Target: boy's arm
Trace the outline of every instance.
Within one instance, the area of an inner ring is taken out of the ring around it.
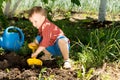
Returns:
[[[44,50],[45,48],[46,47],[39,46],[37,50],[33,53],[32,53],[31,57],[35,57],[36,58],[40,52]]]
[[[37,44],[39,44],[39,43],[35,38],[33,42]]]

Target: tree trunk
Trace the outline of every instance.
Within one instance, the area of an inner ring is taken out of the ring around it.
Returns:
[[[14,5],[12,10],[10,9],[11,5],[11,0],[7,0],[9,1],[6,1],[6,7],[5,5],[4,15],[6,15],[8,17],[13,17],[16,10],[22,0],[17,0],[15,4]]]
[[[11,12],[9,13],[11,13],[10,17],[13,17],[16,10],[18,6],[22,0],[17,0]]]
[[[98,21],[100,22],[104,22],[105,21],[106,11],[107,0],[100,0],[100,5],[99,10]]]
[[[3,13],[4,13],[4,15],[8,16],[10,11],[11,0],[9,0],[6,2],[6,6]]]

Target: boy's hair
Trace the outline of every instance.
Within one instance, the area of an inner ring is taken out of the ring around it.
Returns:
[[[46,11],[46,10],[39,6],[35,6],[29,10],[28,14],[28,18],[29,18],[35,13],[40,13],[42,15],[47,16]]]

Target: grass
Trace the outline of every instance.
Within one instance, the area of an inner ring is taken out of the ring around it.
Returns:
[[[119,52],[120,54],[120,44],[119,46],[120,41],[119,36],[120,38],[120,29],[119,31],[120,26],[116,26],[114,22],[113,22],[111,27],[110,25],[108,29],[108,26],[103,28],[91,29],[89,29],[78,26],[82,24],[82,21],[81,23],[77,22],[79,23],[74,23],[70,22],[67,20],[59,20],[61,21],[56,21],[55,23],[62,28],[62,29],[71,41],[71,54],[70,56],[75,60],[83,64],[87,68],[93,67],[97,67],[103,64],[103,62],[108,61],[108,62],[110,61],[114,61],[118,59],[119,59],[120,55]],[[94,65],[91,65],[92,64]]]

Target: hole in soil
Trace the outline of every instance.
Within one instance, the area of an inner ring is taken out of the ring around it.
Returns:
[[[11,52],[10,53],[6,53],[2,55],[0,55],[0,80],[37,80],[40,74],[41,74],[47,77],[48,76],[52,73],[56,74],[56,72],[57,70],[59,74],[63,74],[64,70],[62,72],[59,68],[60,68],[57,62],[58,59],[53,60],[49,60],[43,61],[43,65],[41,66],[35,66],[33,69],[30,65],[29,67],[26,61],[29,57],[30,59],[30,56],[22,56],[15,54],[17,53]],[[45,69],[45,72],[43,72],[43,69]],[[67,76],[67,75],[65,77],[69,78]],[[70,80],[74,80],[76,79],[72,79]],[[57,75],[60,76],[62,75]],[[59,79],[62,80],[64,79]],[[58,71],[60,70],[60,72]],[[68,73],[67,71],[66,73]],[[66,80],[68,80],[67,78]]]
[[[25,57],[27,56],[23,56],[17,55],[17,54],[13,52],[8,52],[10,53],[6,53],[2,55],[0,55],[0,69],[11,68],[19,68],[21,71],[24,67],[25,69],[29,69],[32,67],[27,64],[27,59],[31,57],[29,56]],[[47,61],[43,61],[43,65],[41,66],[35,66],[35,68],[37,68],[41,69],[42,67],[55,68],[59,68],[59,66],[57,64],[57,60],[45,60]]]
[[[0,66],[1,64],[0,69],[11,68],[16,67],[20,69],[23,68],[27,68],[28,66],[26,62],[26,59],[22,56],[20,56],[16,54],[13,52],[7,53],[9,52],[5,53],[2,55],[0,55]]]

